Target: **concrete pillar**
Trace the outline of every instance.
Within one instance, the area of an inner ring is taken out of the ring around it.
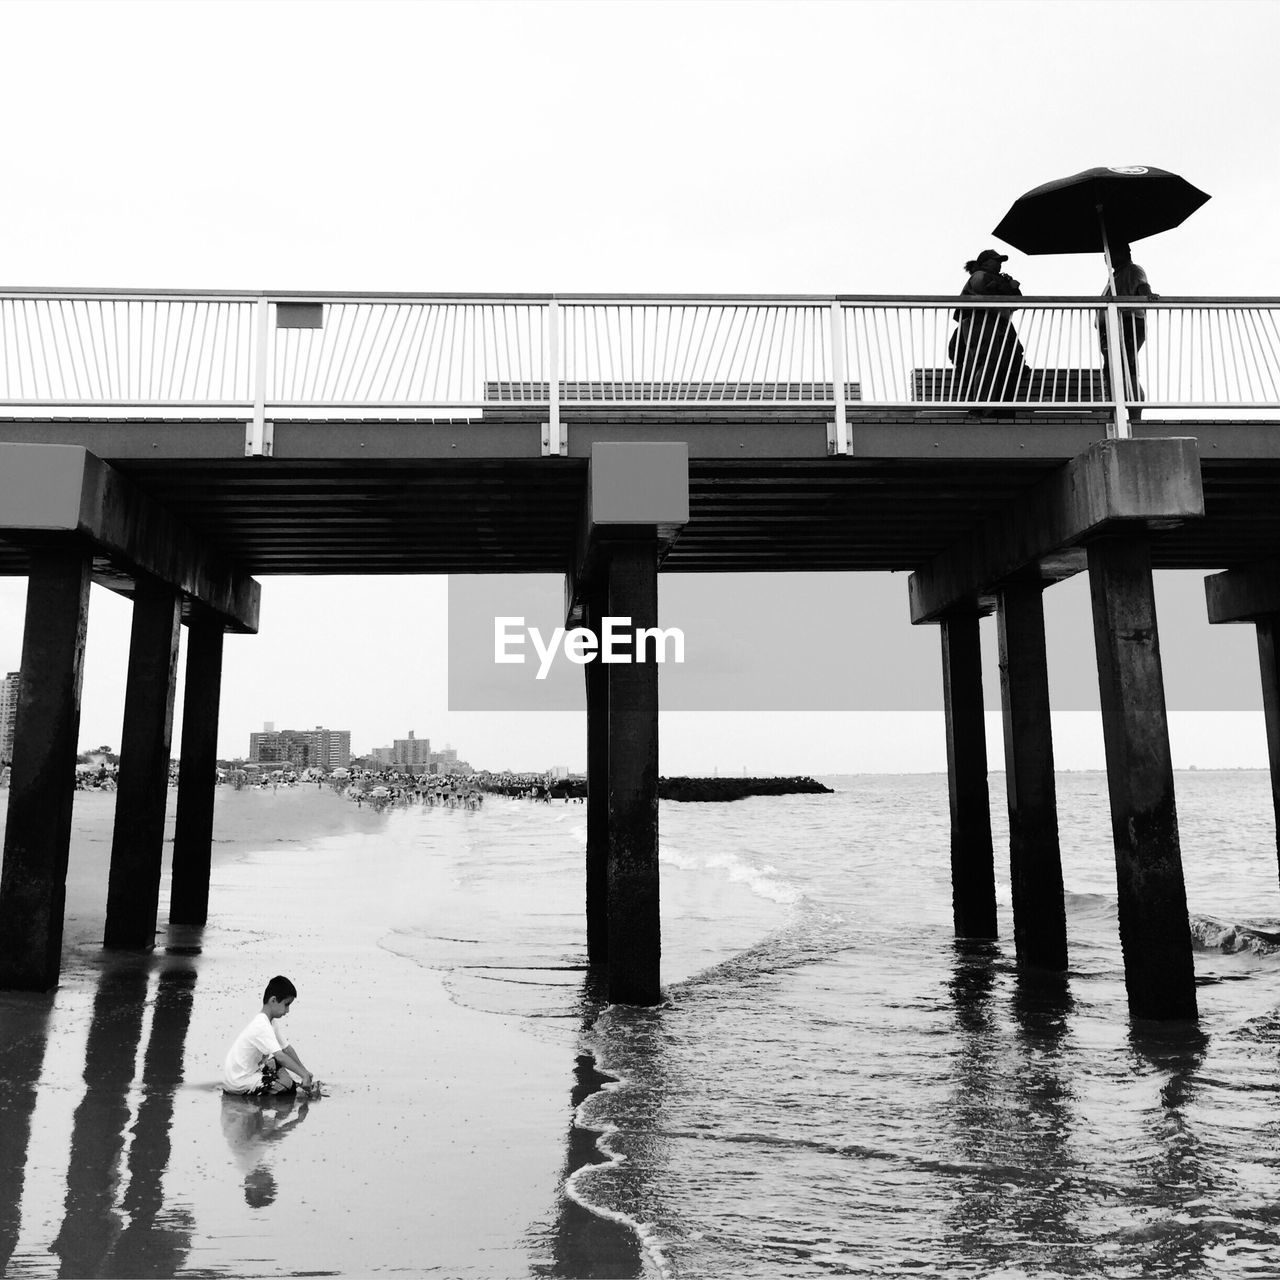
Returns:
[[[1277,634],[1280,615],[1270,614],[1256,618],[1256,627],[1265,722],[1268,747],[1273,808],[1276,820],[1277,854],[1280,861],[1280,663],[1277,651]]]
[[[1088,546],[1089,575],[1116,861],[1120,931],[1130,1012],[1137,1019],[1195,1019],[1197,1011],[1190,933],[1183,876],[1147,533],[1099,538]]]
[[[1058,826],[1043,607],[1043,584],[1036,581],[1005,586],[998,595],[998,636],[1009,820],[1011,881],[1016,955],[1020,964],[1050,970],[1067,969],[1067,940]]]
[[[67,548],[31,552],[2,872],[0,876],[0,990],[47,990],[58,986],[65,898],[90,580],[90,560],[82,550]]]
[[[598,968],[606,965],[608,954],[609,773],[609,690],[607,669],[599,660],[585,663],[587,715],[587,776],[586,917],[588,965]],[[585,623],[598,633],[603,612],[601,592],[594,595],[586,614]]]
[[[153,947],[157,922],[176,673],[180,630],[180,599],[175,589],[152,578],[139,576],[135,590],[104,938],[106,947],[143,950]]]
[[[978,613],[945,615],[940,622],[951,825],[951,858],[954,928],[957,937],[990,939],[998,936],[990,813]]]
[[[178,793],[176,807],[170,915],[170,924],[202,925],[207,923],[216,772],[217,739],[224,632],[222,624],[207,614],[195,614],[189,621]]]
[[[608,695],[609,842],[608,871],[608,1000],[624,1004],[653,1005],[661,1000],[658,841],[658,668],[650,653],[650,661],[606,664]],[[609,545],[608,615],[629,618],[633,627],[657,627],[657,539],[637,533],[633,539]]]

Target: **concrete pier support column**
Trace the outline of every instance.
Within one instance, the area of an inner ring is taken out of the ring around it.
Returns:
[[[951,858],[954,928],[957,937],[990,939],[998,936],[984,715],[978,612],[948,614],[940,619],[951,827]]]
[[[605,967],[608,956],[609,771],[609,697],[608,670],[599,660],[585,663],[587,715],[587,834],[585,875],[586,885],[586,924],[588,964],[595,969]],[[598,634],[603,613],[604,592],[593,593],[584,621]]]
[[[140,575],[135,590],[104,939],[106,947],[143,950],[153,947],[156,931],[180,624],[180,598],[174,587]]]
[[[1207,616],[1211,624],[1250,623],[1255,624],[1269,760],[1278,857],[1280,853],[1280,561],[1269,561],[1218,573],[1205,578]]]
[[[1280,629],[1280,615],[1270,614],[1256,618],[1256,628],[1265,721],[1268,749],[1271,787],[1276,825],[1277,857],[1280,862],[1280,653],[1278,649],[1278,633]]]
[[[1117,872],[1120,932],[1130,1013],[1137,1019],[1195,1019],[1197,1011],[1191,943],[1180,849],[1148,538],[1144,531],[1099,538],[1088,545],[1088,564]]]
[[[998,596],[998,634],[1009,822],[1011,882],[1016,956],[1020,964],[1048,970],[1066,970],[1068,957],[1062,871],[1058,828],[1043,606],[1043,583],[1036,581],[1003,586]]]
[[[221,622],[206,614],[196,614],[189,620],[179,776],[173,858],[170,923],[203,925],[207,922],[216,775],[217,741],[224,631]]]
[[[658,840],[658,666],[651,653],[648,661],[605,664],[608,684],[608,887],[607,993],[609,1001],[651,1006],[661,1000]],[[610,545],[607,595],[608,615],[631,618],[632,628],[657,627],[657,537],[638,533]]]
[[[56,986],[59,978],[62,937],[90,579],[90,560],[82,549],[32,551],[31,555],[2,872],[0,876],[0,989],[44,991]]]

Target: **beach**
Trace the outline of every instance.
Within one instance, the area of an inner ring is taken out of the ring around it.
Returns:
[[[219,790],[210,923],[201,936],[163,930],[153,956],[99,951],[114,795],[77,793],[62,985],[52,996],[0,995],[0,1067],[4,1080],[3,1249],[6,1275],[359,1274],[385,1270],[461,1276],[564,1274],[556,1257],[577,1247],[574,1237],[601,1224],[587,1248],[605,1264],[619,1252],[619,1274],[641,1274],[634,1238],[605,1219],[581,1214],[560,1194],[568,1160],[584,1158],[570,1131],[585,1072],[577,1059],[575,1014],[526,1035],[507,1018],[462,1007],[445,991],[444,970],[397,955],[395,939],[410,930],[415,945],[468,930],[479,948],[500,917],[496,903],[481,904],[486,921],[469,921],[468,888],[451,874],[485,852],[471,844],[488,816],[449,810],[372,811],[326,791],[300,787],[273,792]],[[326,1086],[325,1097],[275,1116],[228,1114],[217,1083],[226,1046],[259,1007],[266,979],[279,971],[292,977],[301,992],[284,1031]],[[545,957],[577,1000],[582,978],[571,929],[563,953]]]
[[[946,780],[940,774],[829,779],[836,793],[661,806],[665,1004],[649,1010],[604,1005],[584,967],[583,876],[586,807],[488,798],[481,810],[361,806],[313,787],[218,792],[210,923],[200,935],[165,927],[151,956],[104,954],[98,946],[114,797],[77,794],[63,982],[51,996],[0,995],[0,1269],[10,1276],[382,1274],[513,1278],[915,1276],[1271,1276],[1280,1266],[1277,964],[1280,893],[1266,773],[1177,775],[1201,1017],[1198,1028],[1132,1026],[1125,1005],[1104,775],[1058,777],[1071,968],[1063,980],[1035,981],[1014,965],[1001,782],[992,776],[1001,941],[960,944],[951,933]],[[223,1053],[278,972],[300,989],[283,1031],[328,1088],[318,1101],[266,1108],[222,1099],[217,1082]]]

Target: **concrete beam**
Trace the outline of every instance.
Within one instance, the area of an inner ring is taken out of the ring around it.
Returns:
[[[37,549],[33,554],[29,579],[3,861],[0,870],[0,990],[49,990],[57,985],[60,969],[65,899],[90,583],[88,557],[75,548]]]
[[[1010,880],[1013,908],[1015,949],[1019,965],[1064,972],[1069,964],[1057,810],[1042,588],[1036,583],[1006,586],[999,594],[998,632],[1009,826]]]
[[[1214,574],[1204,578],[1208,619],[1211,624],[1257,621],[1262,618],[1280,615],[1280,562],[1266,562]]]
[[[650,660],[606,665],[608,711],[607,740],[608,764],[607,953],[607,1000],[616,1003],[654,1005],[661,1001],[660,962],[661,957],[658,782],[659,768],[658,713],[658,664]],[[656,550],[651,536],[637,535],[632,542],[620,543],[610,550],[606,606],[611,616],[632,618],[635,628],[658,626]]]
[[[951,830],[950,847],[954,927],[957,938],[993,939],[998,936],[993,844],[992,840],[978,615],[974,614],[944,617],[940,626]]]
[[[570,569],[566,577],[566,618],[569,626],[580,626],[592,592],[601,588],[607,579],[608,547],[611,540],[631,538],[642,531],[653,530],[659,565],[689,519],[689,448],[685,442],[593,443],[584,508]]]
[[[912,623],[936,622],[949,611],[979,608],[999,585],[1024,575],[1049,582],[1083,568],[1081,558],[1062,555],[1063,550],[1118,526],[1162,528],[1205,515],[1197,442],[1189,438],[1115,439],[1098,442],[910,576],[908,583]]]
[[[599,660],[584,664],[587,711],[587,835],[585,876],[587,957],[591,968],[603,969],[608,959],[608,872],[610,829],[609,820],[609,696],[608,669]],[[593,596],[585,616],[585,624],[599,631],[601,616],[607,612],[607,593],[598,590]]]
[[[252,633],[258,629],[260,586],[254,579],[219,562],[204,549],[198,537],[118,472],[89,451],[79,446],[0,443],[0,539],[46,545],[68,536],[83,540],[129,575],[143,573],[171,587],[218,616],[229,630]],[[105,584],[119,588],[120,580],[112,575]]]
[[[200,612],[189,623],[179,778],[172,863],[170,923],[199,926],[207,924],[217,764],[217,735],[219,715],[224,632],[215,620]]]
[[[1277,853],[1280,858],[1280,633],[1280,617],[1273,614],[1258,619],[1256,626],[1264,715],[1269,757],[1269,767],[1275,822]]]
[[[1197,1012],[1194,968],[1177,817],[1148,536],[1140,530],[1129,535],[1096,539],[1089,546],[1089,576],[1117,877],[1119,927],[1130,1012],[1135,1018],[1161,1020],[1195,1019]]]
[[[155,940],[162,864],[174,701],[180,634],[180,604],[175,589],[152,578],[140,578],[134,599],[105,925],[104,947],[149,951]]]

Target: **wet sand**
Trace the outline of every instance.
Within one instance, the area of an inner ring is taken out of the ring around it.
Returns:
[[[647,1275],[632,1233],[580,1209],[562,1194],[565,1174],[596,1157],[593,1139],[572,1127],[573,1108],[601,1082],[578,1049],[578,1019],[544,1019],[532,1035],[512,1018],[465,1008],[450,999],[440,970],[408,962],[392,948],[398,929],[428,925],[445,937],[467,929],[450,872],[449,841],[483,842],[483,815],[411,809],[381,814],[312,788],[268,793],[218,792],[210,921],[202,935],[167,930],[167,868],[157,949],[150,955],[105,953],[99,948],[115,796],[89,793],[77,796],[61,987],[49,996],[0,994],[0,1271],[9,1276],[370,1274],[379,1271],[464,1277]],[[328,1090],[317,1102],[265,1108],[224,1099],[217,1082],[225,1046],[260,1006],[261,987],[277,971],[291,976],[301,993],[282,1030]]]

